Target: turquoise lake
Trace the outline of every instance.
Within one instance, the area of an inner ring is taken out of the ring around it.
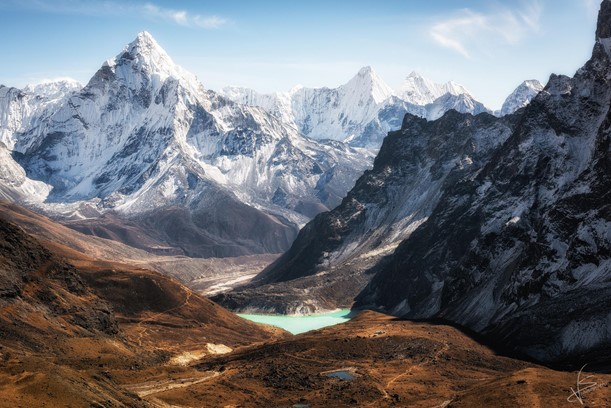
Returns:
[[[328,326],[339,324],[350,320],[350,310],[345,309],[334,312],[322,314],[304,315],[273,315],[251,314],[237,314],[241,317],[256,322],[276,326],[288,331],[293,334],[298,334]]]

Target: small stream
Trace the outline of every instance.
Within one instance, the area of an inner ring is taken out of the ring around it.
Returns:
[[[298,334],[321,328],[346,322],[351,319],[349,309],[343,309],[331,313],[304,315],[275,315],[253,314],[237,314],[241,317],[256,322],[276,326],[288,331],[293,334]]]

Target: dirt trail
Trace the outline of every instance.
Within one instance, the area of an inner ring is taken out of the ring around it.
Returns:
[[[443,346],[440,350],[436,351],[430,359],[426,359],[420,363],[410,366],[408,370],[390,379],[386,384],[384,388],[387,389],[397,380],[402,377],[411,373],[414,368],[421,367],[429,363],[438,359],[441,355],[449,350],[449,344],[444,342]]]
[[[434,353],[430,358],[426,359],[419,363],[411,365],[407,370],[393,377],[383,386],[378,387],[378,390],[383,394],[385,399],[390,399],[390,396],[387,390],[400,378],[405,376],[411,374],[414,369],[420,367],[424,366],[439,358],[445,352],[449,351],[450,347],[448,343],[444,341],[443,347]],[[367,405],[368,407],[372,407],[376,406],[377,402]],[[448,401],[445,401],[444,404],[449,403]],[[442,404],[442,408],[446,406]]]
[[[180,309],[188,304],[193,293],[190,290],[183,288],[185,295],[185,299],[180,305],[166,310],[155,314],[143,320],[137,324],[136,328],[138,332],[137,342],[139,346],[142,346],[142,340],[145,334],[148,329],[145,325],[149,322],[156,320],[160,316],[171,312]]]
[[[140,397],[144,397],[163,392],[174,389],[188,387],[214,378],[220,375],[220,372],[214,371],[207,372],[204,372],[202,377],[194,377],[163,381],[152,381],[124,386],[129,390],[135,393]]]

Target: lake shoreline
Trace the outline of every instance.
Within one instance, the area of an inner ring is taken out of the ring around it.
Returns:
[[[292,315],[266,314],[254,314],[238,313],[237,315],[245,319],[258,323],[265,324],[281,328],[293,334],[299,334],[326,327],[347,322],[356,314],[349,309],[338,309],[332,312],[303,315],[304,314]]]

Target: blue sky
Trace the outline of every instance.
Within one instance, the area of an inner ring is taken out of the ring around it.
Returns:
[[[519,0],[513,1],[409,0],[207,1],[172,1],[0,0],[0,84],[20,87],[47,79],[71,77],[86,83],[105,60],[114,56],[141,31],[149,31],[176,62],[197,75],[207,88],[216,89],[228,85],[246,86],[265,92],[289,89],[295,85],[334,87],[348,81],[362,66],[369,65],[394,89],[413,70],[438,82],[453,80],[466,86],[474,96],[491,108],[499,108],[504,99],[522,80],[535,78],[545,83],[551,73],[572,75],[589,57],[593,45],[596,14],[600,2],[596,0]]]

